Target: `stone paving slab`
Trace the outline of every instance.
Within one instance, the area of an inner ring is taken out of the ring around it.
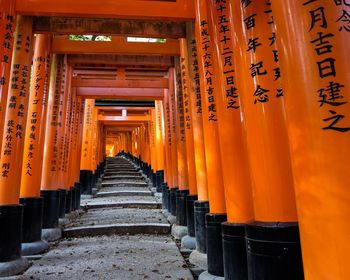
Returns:
[[[97,193],[96,196],[97,197],[105,197],[122,196],[152,196],[152,194],[151,192],[146,190],[144,191],[132,191],[126,190],[124,191],[102,191]]]
[[[132,181],[134,182],[121,181],[113,180],[115,181],[110,181],[104,182],[104,180],[101,184],[102,187],[115,187],[121,186],[128,187],[145,187],[149,185],[144,181],[136,181],[138,182]]]
[[[75,227],[64,229],[62,233],[63,237],[77,237],[96,236],[105,235],[120,234],[124,235],[126,234],[130,235],[145,234],[171,234],[171,224],[153,223],[129,223],[127,224],[111,224],[101,225],[85,226]]]
[[[10,278],[16,280],[55,280],[59,279],[64,280],[142,280],[146,279],[153,280],[194,280],[174,242],[168,236],[146,235],[124,236],[115,236],[107,236],[76,238],[71,238],[63,241],[55,248],[50,251],[41,259],[33,262],[33,264],[24,275]]]
[[[167,220],[160,210],[156,209],[147,209],[147,212],[143,209],[137,209],[107,208],[101,208],[99,209],[91,209],[80,217],[81,218],[77,219],[70,224],[69,227],[86,226],[107,224],[130,223],[143,223],[147,222],[152,223],[159,223],[168,224]]]
[[[148,186],[148,185],[143,187],[141,186],[108,186],[109,187],[104,186],[104,187],[100,189],[100,192],[106,192],[123,191],[149,191]]]

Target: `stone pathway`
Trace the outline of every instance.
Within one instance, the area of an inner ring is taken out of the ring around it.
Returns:
[[[157,197],[153,196],[146,181],[133,165],[123,158],[108,158],[104,175],[101,186],[94,198],[82,199],[82,205],[85,210],[83,214],[66,225],[63,231],[64,239],[51,248],[49,252],[36,260],[32,260],[33,264],[23,275],[12,277],[7,279],[40,279],[44,280],[57,279],[81,280],[98,279],[119,280],[157,279],[162,280],[166,279],[193,280],[192,275],[171,236],[171,227],[161,211],[161,201]]]

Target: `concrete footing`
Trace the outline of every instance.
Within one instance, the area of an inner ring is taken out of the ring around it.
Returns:
[[[208,272],[209,271],[205,271],[199,275],[198,280],[224,280],[224,277],[218,276],[213,275]]]
[[[186,226],[182,226],[174,224],[173,224],[171,232],[172,235],[175,239],[180,240],[185,236],[188,234],[188,230]]]
[[[175,216],[171,214],[169,214],[167,218],[168,222],[173,225],[174,224],[176,223],[176,216]]]
[[[196,249],[196,238],[194,237],[188,236],[190,235],[186,235],[182,237],[181,242],[181,247],[185,249],[194,250]]]
[[[7,262],[0,262],[0,277],[7,277],[11,276],[16,275],[26,270],[29,266],[29,261],[24,258],[20,258],[15,260]]]
[[[42,253],[49,249],[49,245],[47,241],[43,240],[39,240],[39,241],[28,243],[22,243],[21,246],[22,256],[28,256],[37,255]]]
[[[42,239],[48,242],[53,242],[59,240],[62,236],[62,232],[61,228],[52,228],[48,229],[43,229],[42,232]]]
[[[195,265],[203,270],[207,270],[207,255],[196,250],[193,250],[189,257],[189,262]]]

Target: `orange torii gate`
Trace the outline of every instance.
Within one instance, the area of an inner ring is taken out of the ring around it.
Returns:
[[[163,207],[178,217],[178,224],[184,224],[182,199],[186,200],[187,225],[189,236],[197,240],[195,253],[207,258],[208,270],[204,275],[223,276],[227,279],[308,279],[348,279],[347,252],[350,246],[347,222],[350,198],[346,173],[350,158],[349,137],[349,57],[346,47],[349,43],[350,21],[349,1],[304,0],[194,1],[109,1],[106,6],[95,0],[61,1],[53,3],[43,0],[0,0],[0,148],[0,276],[21,272],[28,264],[20,257],[32,241],[40,241],[41,225],[28,222],[30,204],[37,203],[35,222],[40,220],[40,201],[44,200],[43,221],[44,235],[48,232],[59,234],[58,219],[79,206],[80,182],[86,190],[82,174],[86,169],[91,187],[103,170],[106,146],[114,157],[119,152],[140,167],[163,195]],[[92,104],[100,99],[126,100],[130,102],[153,101],[156,107],[143,116],[137,113],[124,115],[119,107],[105,111]],[[67,40],[69,34],[112,35],[112,42],[84,42]],[[126,35],[166,39],[166,43],[132,43],[125,40]],[[46,47],[53,33],[53,47]],[[8,263],[16,268],[9,271]]]

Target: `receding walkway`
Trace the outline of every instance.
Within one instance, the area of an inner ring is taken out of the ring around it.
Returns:
[[[178,249],[170,235],[171,228],[160,209],[160,201],[152,195],[147,182],[137,170],[126,160],[122,158],[108,158],[105,174],[100,184],[101,187],[94,197],[83,199],[82,204],[85,210],[82,215],[66,225],[63,231],[64,239],[39,259],[33,260],[33,264],[23,275],[9,278],[7,279],[40,279],[44,280],[57,279],[81,280],[96,279],[120,280],[133,279],[193,279],[192,275]]]

